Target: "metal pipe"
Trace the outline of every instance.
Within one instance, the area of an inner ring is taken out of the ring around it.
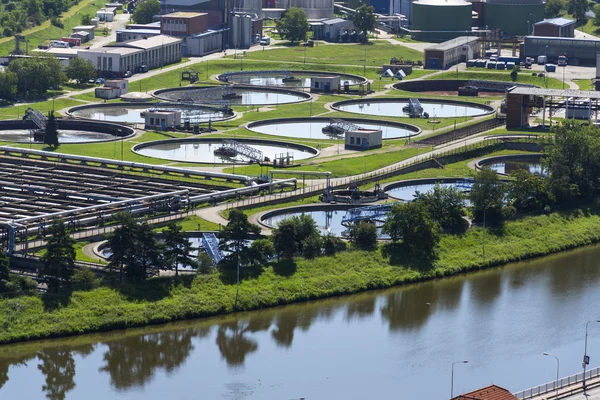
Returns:
[[[133,168],[151,169],[159,171],[201,176],[243,181],[250,184],[254,181],[251,177],[242,175],[221,173],[215,172],[194,170],[181,168],[164,166],[133,162],[121,161],[101,158],[80,156],[61,153],[57,153],[38,150],[32,150],[12,147],[10,146],[0,146],[0,151],[7,153],[12,152],[56,158],[63,160],[73,160],[87,162],[91,162],[128,167]]]
[[[250,191],[254,191],[261,188],[288,183],[296,183],[298,179],[294,178],[288,179],[251,186],[240,188],[230,189],[214,193],[203,194],[190,197],[189,200],[192,204],[198,202],[205,200],[216,199],[226,197],[233,194],[241,194]]]

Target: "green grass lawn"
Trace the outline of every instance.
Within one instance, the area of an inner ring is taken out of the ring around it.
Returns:
[[[40,25],[26,30],[22,33],[29,42],[28,46],[30,54],[36,54],[31,51],[39,45],[45,43],[52,39],[58,39],[65,36],[70,36],[73,27],[81,25],[81,17],[85,14],[95,15],[97,10],[105,6],[106,1],[98,0],[81,0],[81,2],[62,14],[60,17],[65,27],[61,29],[50,24],[50,19]],[[15,48],[15,41],[14,37],[0,38],[0,54],[8,54]],[[21,49],[25,51],[25,43],[21,43]]]
[[[60,110],[67,107],[71,107],[84,104],[83,102],[68,98],[60,98],[53,100],[48,100],[32,104],[22,105],[12,105],[0,108],[0,119],[21,119],[23,116],[26,109],[30,107],[39,110],[45,114],[53,109],[56,110]]]
[[[574,80],[574,82],[578,85],[580,90],[595,90],[595,87],[593,82],[592,79],[581,79],[579,80]]]
[[[369,45],[357,44],[329,44],[319,43],[314,47],[291,47],[271,50],[248,52],[246,58],[250,60],[256,60],[285,61],[299,63],[303,63],[305,59],[307,63],[368,66],[381,68],[383,64],[389,63],[392,57],[401,58],[405,60],[422,60],[423,56],[421,52],[399,45],[395,45],[385,41],[372,41]]]
[[[492,72],[466,72],[462,71],[457,73],[453,70],[426,78],[427,79],[453,80],[455,79],[462,80],[491,80],[508,82],[512,82],[510,71],[504,71],[504,73]],[[531,84],[536,85],[541,87],[545,87],[547,82],[547,88],[562,88],[562,81],[551,76],[559,76],[559,72],[553,73],[546,80],[537,76],[532,76],[531,72],[520,71],[516,83]]]
[[[501,230],[487,230],[485,259],[481,247],[482,229],[476,226],[463,235],[442,234],[439,249],[439,259],[432,265],[410,265],[392,258],[381,250],[373,252],[349,251],[312,260],[298,259],[293,263],[285,262],[265,266],[255,277],[244,276],[239,288],[238,310],[249,310],[382,288],[450,275],[542,255],[600,241],[600,217],[595,210],[555,213],[506,222]],[[0,300],[0,342],[3,343],[146,325],[233,312],[237,286],[231,280],[222,280],[217,273],[206,276],[153,279],[142,284],[112,288],[104,287],[85,292],[76,291],[66,298],[43,298],[36,295]]]

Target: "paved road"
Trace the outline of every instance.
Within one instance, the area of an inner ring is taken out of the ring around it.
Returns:
[[[131,14],[116,14],[112,22],[108,22],[103,25],[110,30],[110,34],[106,36],[100,35],[96,36],[90,45],[91,48],[98,48],[102,47],[111,42],[116,42],[116,31],[119,30],[124,29],[129,22]],[[103,29],[103,26],[98,27]]]

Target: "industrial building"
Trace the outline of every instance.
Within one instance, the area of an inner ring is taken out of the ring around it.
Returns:
[[[181,61],[181,40],[176,38],[162,35],[159,35],[151,38],[115,44],[101,48],[77,51],[78,56],[90,61],[96,66],[97,70],[98,76],[111,77],[120,77],[124,76],[128,73],[134,73],[163,66],[169,64]]]
[[[255,14],[235,13],[230,16],[229,29],[229,47],[237,49],[248,49],[252,44],[257,42],[262,36],[262,18],[260,18]]]
[[[534,24],[533,36],[552,37],[567,37],[574,38],[575,20],[564,18],[554,18],[541,21]]]
[[[345,133],[345,144],[344,148],[348,150],[366,150],[380,148],[382,147],[382,131],[380,130],[359,128]]]
[[[116,31],[116,42],[123,42],[148,38],[160,35],[160,31],[153,29],[122,29]]]
[[[470,36],[462,36],[442,43],[431,46],[425,49],[424,55],[425,61],[425,68],[432,69],[444,69],[461,62],[480,57],[480,46],[478,37]]]
[[[327,93],[338,92],[340,85],[340,76],[315,76],[311,77],[310,86],[310,92],[322,92]]]
[[[72,29],[72,33],[74,34],[82,32],[87,32],[88,34],[88,40],[93,40],[94,38],[94,32],[97,26],[93,25],[83,25],[81,26],[77,26],[73,28]]]
[[[525,36],[531,34],[535,23],[543,20],[544,16],[544,0],[486,0],[483,4],[483,8],[482,23],[490,29],[499,29],[503,37]]]
[[[208,31],[208,13],[186,12],[174,12],[176,13],[165,14],[160,17],[160,32],[165,35],[176,36],[180,35],[185,36]]]
[[[162,130],[173,129],[181,124],[181,110],[170,110],[150,109],[145,112],[145,129],[158,129]]]
[[[116,13],[116,8],[100,8],[96,13],[96,17],[97,17],[99,21],[106,22],[112,22]]]
[[[520,50],[521,58],[532,57],[536,58],[541,55],[546,55],[549,62],[556,62],[559,56],[564,55],[567,57],[570,65],[577,65],[592,66],[596,65],[596,53],[600,51],[600,39],[551,37],[546,37],[526,36]]]
[[[112,99],[117,98],[124,94],[128,92],[128,79],[118,79],[116,80],[109,80],[105,82],[103,87],[99,87],[95,89],[95,97],[105,99]]]

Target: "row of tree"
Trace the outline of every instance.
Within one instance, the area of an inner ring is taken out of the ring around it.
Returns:
[[[79,0],[3,0],[0,10],[0,24],[3,36],[11,36],[15,34],[20,33],[26,29],[40,24],[49,19],[53,19],[53,25],[59,25],[59,18],[60,14],[79,2]]]

